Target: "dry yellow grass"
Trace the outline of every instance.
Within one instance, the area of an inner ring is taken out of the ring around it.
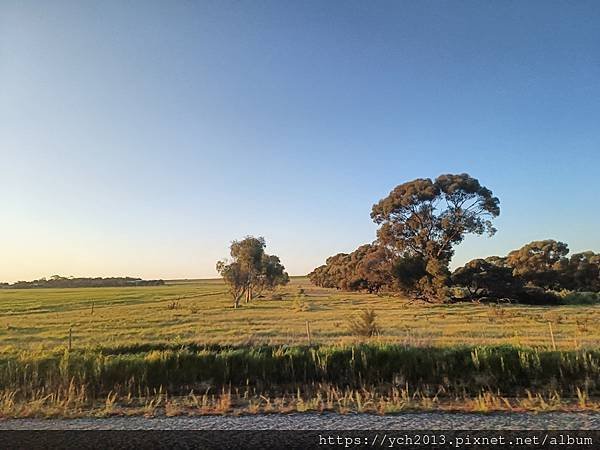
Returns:
[[[600,346],[600,306],[574,306],[541,307],[510,305],[494,306],[469,304],[435,305],[409,302],[402,298],[343,292],[313,287],[306,278],[293,278],[288,286],[265,298],[260,298],[234,311],[223,283],[217,280],[202,280],[191,282],[178,282],[156,287],[10,290],[0,290],[0,350],[8,352],[27,349],[46,349],[67,345],[69,328],[73,329],[73,347],[120,345],[142,343],[184,343],[188,342],[230,344],[258,343],[281,344],[306,344],[306,320],[310,323],[313,343],[347,343],[354,339],[348,331],[348,318],[356,312],[368,308],[375,309],[381,334],[374,340],[415,345],[504,344],[551,347],[550,322],[558,349]]]

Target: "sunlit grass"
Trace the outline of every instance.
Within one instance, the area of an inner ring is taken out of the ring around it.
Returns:
[[[552,307],[466,304],[438,305],[411,303],[403,298],[334,291],[313,287],[305,278],[296,278],[285,288],[233,310],[223,283],[214,279],[152,287],[13,290],[0,291],[0,417],[136,414],[157,415],[324,411],[389,413],[410,410],[437,409],[476,411],[511,410],[598,410],[600,326],[600,305],[575,305]],[[357,336],[350,330],[348,318],[368,309],[374,309],[379,334],[370,338]],[[307,347],[307,321],[311,331],[311,348]],[[69,329],[72,334],[72,348],[69,352]]]
[[[49,394],[41,393],[22,399],[16,398],[16,391],[6,390],[0,393],[0,418],[49,417],[71,418],[84,416],[101,417],[142,415],[147,417],[164,416],[195,416],[202,415],[292,413],[318,412],[389,414],[417,411],[478,412],[501,412],[600,411],[600,402],[588,399],[582,400],[563,398],[556,392],[541,393],[512,397],[505,397],[490,391],[484,391],[474,396],[464,394],[453,398],[446,398],[404,388],[392,388],[383,392],[370,389],[342,389],[329,385],[321,385],[307,392],[289,393],[275,396],[248,388],[199,393],[191,391],[186,395],[173,396],[161,389],[127,394],[108,393],[104,398],[94,399],[88,398],[81,387],[72,386],[65,390],[59,390]]]
[[[53,352],[25,352],[0,358],[0,417],[61,416],[134,414],[157,415],[323,411],[388,413],[409,410],[452,410],[475,411],[518,410],[535,411],[558,410],[599,410],[600,352],[587,350],[553,351],[508,346],[492,347],[417,347],[383,344],[364,344],[351,346],[299,347],[282,346],[236,347],[161,346],[151,345]]]
[[[326,344],[345,343],[354,340],[347,326],[347,318],[355,312],[370,308],[375,310],[381,334],[375,339],[379,342],[442,346],[465,345],[493,345],[504,344],[551,347],[550,322],[558,349],[598,347],[600,340],[600,312],[600,305],[574,305],[553,307],[508,305],[492,306],[471,304],[435,305],[408,302],[402,298],[343,292],[312,287],[305,278],[293,278],[289,286],[277,292],[276,299],[260,298],[236,310],[232,308],[224,285],[216,279],[153,287],[62,289],[0,290],[0,351],[12,352],[24,349],[49,349],[66,345],[71,327],[73,347],[110,346],[138,343],[181,343],[194,342],[208,344],[306,344],[306,320],[310,323],[313,342]],[[305,295],[298,299],[299,288],[304,289]]]

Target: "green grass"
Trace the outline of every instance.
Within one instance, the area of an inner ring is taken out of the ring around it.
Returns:
[[[387,413],[410,409],[505,410],[599,409],[600,352],[600,304],[547,307],[466,304],[436,305],[409,302],[405,299],[315,288],[304,278],[293,278],[289,286],[234,310],[223,283],[217,280],[188,280],[155,287],[0,290],[0,417],[101,415],[114,414],[193,414],[325,410]],[[365,309],[374,309],[380,334],[371,338],[355,336],[350,330],[349,319]],[[308,346],[306,322],[310,324],[313,345]],[[72,350],[67,351],[69,329],[72,333]]]
[[[397,345],[362,344],[354,346],[295,347],[281,346],[200,348],[196,347],[168,348],[123,353],[112,349],[35,353],[5,356],[0,359],[0,386],[25,393],[43,389],[67,388],[71,384],[87,386],[95,395],[105,395],[109,392],[164,388],[173,393],[183,393],[208,387],[219,390],[228,387],[250,386],[269,391],[290,390],[326,383],[342,388],[407,385],[425,392],[465,393],[476,394],[485,389],[508,395],[522,394],[525,390],[541,390],[552,389],[573,394],[576,387],[583,387],[592,395],[600,395],[600,351],[545,351],[507,346],[420,348]]]
[[[600,406],[596,399],[600,393],[600,351],[552,351],[504,346],[421,348],[398,345],[363,344],[354,346],[290,347],[286,346],[234,347],[189,347],[153,349],[127,348],[35,353],[1,356],[0,362],[0,417],[63,416],[126,414],[162,414],[200,414],[326,410],[388,413],[409,409],[445,409],[473,411],[504,410],[597,410]]]
[[[510,305],[494,306],[467,304],[445,305],[412,304],[401,298],[342,292],[314,287],[304,278],[294,278],[287,287],[279,291],[280,300],[258,299],[235,310],[231,306],[224,284],[216,280],[189,281],[154,287],[6,290],[0,290],[0,353],[13,353],[25,350],[47,350],[66,347],[70,327],[74,349],[98,346],[112,347],[128,345],[188,344],[253,345],[306,344],[306,320],[310,323],[313,344],[349,344],[355,341],[348,328],[348,318],[355,312],[370,308],[375,310],[381,335],[372,340],[382,343],[397,343],[414,346],[495,345],[505,344],[551,348],[550,328],[550,321],[558,349],[597,348],[600,343],[600,328],[594,325],[600,322],[600,305],[575,305],[544,307]],[[299,299],[297,293],[301,287],[306,294]]]

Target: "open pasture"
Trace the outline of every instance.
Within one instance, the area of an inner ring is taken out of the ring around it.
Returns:
[[[348,329],[348,319],[357,312],[369,308],[376,311],[381,334],[371,340],[417,346],[489,345],[506,344],[549,348],[553,346],[551,329],[557,349],[596,348],[600,345],[600,305],[545,306],[460,304],[448,305],[432,305],[421,302],[411,303],[403,298],[343,292],[315,287],[305,278],[293,278],[286,287],[234,310],[225,285],[219,280],[173,281],[162,287],[0,290],[0,351],[44,350],[68,346],[70,328],[73,349],[97,346],[112,347],[142,344],[183,344],[187,343],[233,345],[285,344],[302,345],[307,343],[306,321],[310,327],[312,343],[325,344],[348,344],[357,339]]]

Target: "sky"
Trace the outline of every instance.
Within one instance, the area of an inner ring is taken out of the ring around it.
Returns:
[[[456,250],[453,267],[476,257],[502,255],[532,240],[552,238],[567,242],[572,251],[600,250],[600,182],[600,1],[299,1],[32,1],[2,0],[0,8],[0,281],[27,280],[57,274],[68,276],[134,276],[163,279],[216,277],[215,262],[227,256],[229,242],[247,235],[265,236],[268,253],[279,255],[290,275],[306,274],[332,254],[349,251],[375,239],[376,225],[370,220],[370,208],[397,185],[413,179],[467,171],[501,198],[495,237],[468,237]]]

